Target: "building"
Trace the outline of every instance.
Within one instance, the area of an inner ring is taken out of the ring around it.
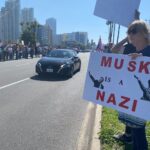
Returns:
[[[52,32],[52,42],[54,46],[56,43],[56,19],[54,18],[50,18],[46,20],[46,25],[47,25],[51,28]]]
[[[1,8],[0,17],[0,22],[1,22],[0,26],[1,36],[1,40],[9,42],[17,42],[19,39],[20,20],[20,0],[7,0],[5,3],[5,7],[3,7]]]
[[[25,8],[21,10],[21,22],[26,23],[28,23],[29,21],[29,23],[34,21],[34,9],[32,8]]]
[[[88,39],[88,33],[86,32],[73,32],[73,33],[75,37],[75,41],[76,41],[84,45],[85,47],[87,45]]]
[[[71,33],[67,33],[61,34],[61,38],[59,38],[59,43],[58,41],[59,45],[61,42],[69,42],[74,43],[72,42],[76,43],[81,44],[85,46],[87,45],[88,39],[88,33],[86,32],[73,32]]]
[[[52,31],[49,27],[48,25],[40,25],[37,30],[37,42],[41,44],[41,45],[45,45],[52,46]]]
[[[27,28],[27,27],[30,23],[34,22],[34,9],[32,8],[23,8],[21,11],[21,32]]]

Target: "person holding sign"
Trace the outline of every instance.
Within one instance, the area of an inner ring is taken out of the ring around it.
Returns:
[[[130,43],[129,42],[128,37],[126,37],[113,47],[112,47],[111,51],[114,53],[118,53],[118,52],[122,51],[122,53],[127,55],[128,54],[134,53],[136,52],[136,48]],[[131,129],[130,127],[126,125],[125,129],[125,133],[121,134],[118,134],[113,136],[115,139],[129,144],[132,143]],[[122,118],[122,113],[119,113],[119,120],[123,119]]]
[[[136,47],[130,42],[129,41],[128,36],[126,37],[118,43],[112,47],[111,51],[112,53],[116,53],[120,52],[119,53],[121,52],[126,55],[133,53],[136,53]],[[131,129],[127,124],[125,128],[125,133],[121,134],[118,134],[113,136],[116,140],[120,140],[121,141],[129,144],[132,143]],[[135,10],[134,20],[135,18],[135,20],[139,20],[140,18],[140,12],[137,10]],[[124,113],[119,113],[119,120],[123,120],[122,119],[124,115]]]
[[[140,20],[135,20],[128,28],[127,33],[129,41],[136,49],[136,53],[129,54],[129,57],[130,55],[132,59],[135,59],[140,56],[146,56],[150,57],[150,30],[148,26],[145,22]],[[119,118],[121,122],[122,122],[130,129],[132,137],[133,143],[133,150],[148,150],[148,146],[146,138],[145,128],[146,122],[144,119],[136,117],[123,113],[119,113]],[[138,79],[137,76],[136,79]],[[146,96],[145,98],[147,98]]]

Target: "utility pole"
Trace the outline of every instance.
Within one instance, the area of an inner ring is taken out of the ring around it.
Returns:
[[[109,27],[109,39],[108,43],[111,43],[112,38],[112,34],[113,24],[114,23],[110,22]]]
[[[118,30],[117,39],[116,43],[118,43],[119,39],[120,31],[120,25],[118,25]]]
[[[114,45],[115,35],[115,28],[116,24],[114,22],[113,24],[113,38],[112,42]]]
[[[110,21],[107,21],[106,23],[108,26],[108,43],[114,43],[115,37],[116,24]]]

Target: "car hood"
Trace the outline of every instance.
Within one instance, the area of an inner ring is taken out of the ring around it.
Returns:
[[[71,62],[71,58],[62,58],[48,57],[45,57],[41,58],[38,62],[38,63],[45,64],[61,64],[59,65],[64,64],[68,62]]]

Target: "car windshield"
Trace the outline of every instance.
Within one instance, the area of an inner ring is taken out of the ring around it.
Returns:
[[[53,50],[49,52],[48,52],[47,56],[50,57],[63,58],[69,58],[73,56],[73,53],[68,51],[58,50]]]

